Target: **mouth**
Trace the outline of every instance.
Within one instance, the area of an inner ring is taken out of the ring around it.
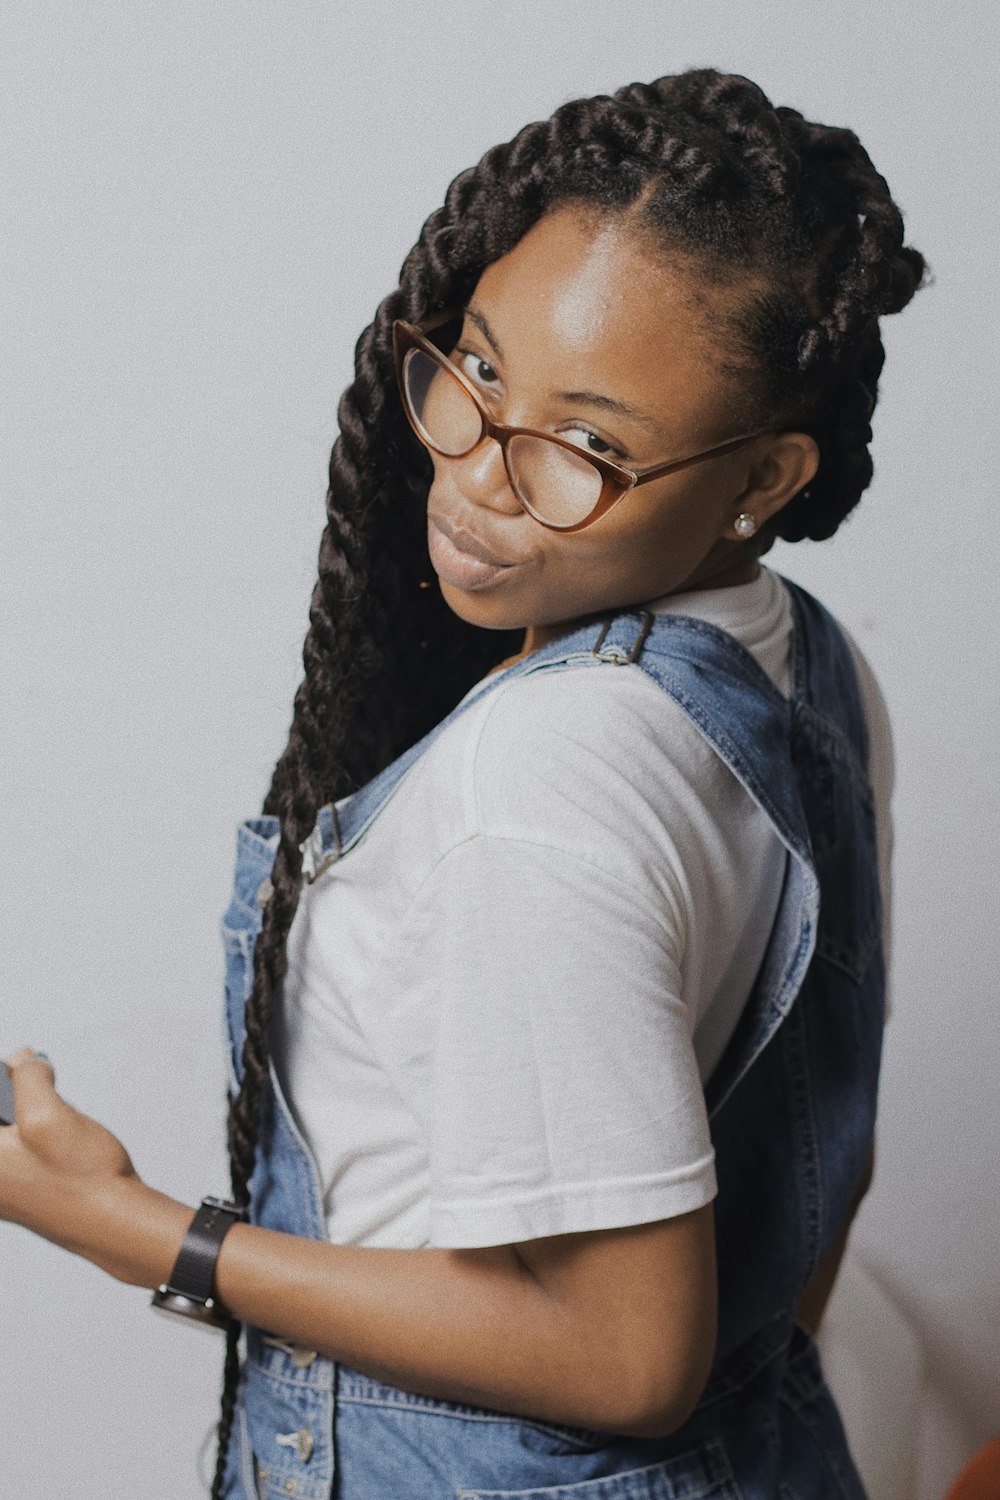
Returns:
[[[518,565],[500,560],[472,533],[445,517],[428,513],[428,548],[432,564],[439,577],[445,582],[464,589],[482,587]]]

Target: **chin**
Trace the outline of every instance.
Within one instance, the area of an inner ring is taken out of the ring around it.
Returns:
[[[477,592],[458,588],[438,578],[438,585],[445,602],[456,615],[467,623],[488,629],[500,631],[526,629],[528,624],[520,615],[515,617],[509,607],[505,611],[496,600],[487,599],[485,591]]]

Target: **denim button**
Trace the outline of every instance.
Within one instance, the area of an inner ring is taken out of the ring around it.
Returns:
[[[309,1427],[302,1427],[295,1432],[276,1435],[277,1445],[295,1448],[298,1457],[302,1463],[308,1462],[312,1455],[314,1448],[314,1437]]]
[[[304,1369],[311,1367],[318,1357],[318,1351],[268,1335],[262,1335],[261,1339],[262,1343],[282,1350],[285,1354],[291,1358],[295,1368]]]
[[[270,878],[265,878],[258,887],[256,894],[256,899],[258,906],[262,909],[266,906],[273,893],[274,888]]]

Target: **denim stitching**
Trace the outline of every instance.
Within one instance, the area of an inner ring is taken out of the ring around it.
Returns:
[[[490,1424],[514,1424],[572,1443],[583,1452],[597,1450],[615,1440],[615,1435],[610,1433],[590,1433],[585,1429],[576,1429],[513,1414],[507,1414],[421,1396],[414,1393],[387,1388],[387,1394],[364,1393],[338,1382],[336,1391],[338,1403],[362,1406]]]
[[[768,1325],[749,1341],[750,1349],[742,1354],[737,1349],[727,1357],[725,1375],[709,1382],[705,1390],[712,1393],[698,1402],[698,1412],[704,1411],[738,1394],[754,1381],[767,1366],[787,1354],[790,1331],[790,1315],[779,1315],[772,1325]],[[778,1344],[771,1343],[776,1331],[781,1335]]]
[[[807,851],[773,803],[767,788],[759,780],[735,743],[714,722],[674,679],[668,677],[659,684],[665,687],[700,729],[741,783],[766,812],[783,842],[790,851],[802,859],[807,858]]]
[[[806,1037],[806,1019],[803,1006],[799,1004],[793,1006],[783,1031],[784,1042],[782,1055],[791,1102],[791,1111],[796,1132],[795,1146],[802,1192],[802,1220],[807,1239],[805,1247],[810,1278],[819,1262],[823,1208],[822,1187],[818,1165],[818,1136],[810,1084]]]
[[[767,1017],[759,1028],[754,1045],[743,1058],[737,1072],[708,1110],[708,1119],[712,1119],[725,1104],[763,1050],[775,1038],[788,1014],[786,1000],[790,992],[795,996],[802,987],[816,936],[816,918],[802,925],[796,950],[787,966],[778,990],[769,1003]]]
[[[851,776],[854,787],[869,811],[874,811],[874,795],[868,771],[860,758],[856,747],[841,727],[818,712],[812,704],[804,701],[796,705],[796,717],[831,753],[845,768]]]
[[[852,1477],[843,1467],[838,1456],[829,1443],[825,1442],[821,1424],[808,1412],[808,1405],[796,1406],[783,1389],[778,1396],[779,1402],[811,1437],[817,1454],[837,1488],[842,1500],[864,1500],[863,1493],[854,1482]],[[819,1389],[820,1399],[827,1401],[836,1409],[825,1383]]]
[[[264,1359],[256,1357],[248,1358],[246,1362],[246,1368],[269,1383],[274,1383],[299,1396],[305,1396],[317,1401],[327,1398],[334,1387],[334,1380],[320,1382],[316,1378],[321,1366],[325,1364],[333,1372],[333,1361],[317,1354],[317,1358],[308,1369],[302,1371],[301,1377],[297,1378],[274,1369]]]
[[[578,1495],[583,1500],[589,1494],[598,1494],[601,1488],[621,1487],[621,1500],[641,1494],[653,1493],[646,1488],[657,1479],[657,1473],[671,1481],[670,1468],[676,1469],[683,1464],[696,1465],[704,1472],[704,1480],[688,1484],[674,1477],[670,1485],[675,1500],[706,1500],[709,1496],[722,1500],[741,1500],[725,1448],[714,1437],[706,1437],[698,1447],[640,1467],[572,1483],[508,1490],[463,1487],[455,1491],[456,1500],[532,1500],[536,1497],[571,1500]]]

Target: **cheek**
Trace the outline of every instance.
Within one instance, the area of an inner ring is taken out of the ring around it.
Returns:
[[[640,489],[622,500],[618,546],[639,564],[650,550],[661,553],[664,549],[690,556],[702,555],[719,538],[727,511],[717,483],[706,483],[700,476],[681,485],[668,479],[663,483],[668,487],[656,494],[656,481],[649,488],[655,492],[645,497]],[[631,501],[634,508],[630,514],[626,508]]]
[[[598,522],[591,533],[582,534],[587,539],[577,559],[583,577],[588,577],[595,587],[619,588],[629,595],[655,597],[681,584],[719,542],[731,508],[727,490],[707,476],[692,476],[682,488],[673,475],[658,485],[655,481],[648,487],[660,494],[645,495],[642,488],[625,496],[618,510],[609,516],[607,530]]]
[[[444,477],[445,471],[439,455],[434,454],[431,450],[426,450],[432,466],[432,475],[429,493],[432,493],[439,488]]]

